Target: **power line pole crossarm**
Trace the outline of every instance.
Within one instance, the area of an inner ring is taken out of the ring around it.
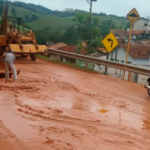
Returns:
[[[97,0],[86,0],[90,5],[90,13],[92,13],[92,2],[97,2]]]

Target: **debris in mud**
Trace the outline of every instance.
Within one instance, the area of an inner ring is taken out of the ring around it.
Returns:
[[[99,112],[103,113],[107,113],[109,111],[105,109],[101,109]]]
[[[48,137],[46,137],[47,139],[46,143],[45,141],[44,144],[54,144],[54,141]]]

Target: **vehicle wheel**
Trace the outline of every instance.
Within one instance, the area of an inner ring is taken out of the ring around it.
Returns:
[[[27,58],[27,55],[21,54],[20,56],[23,58]]]
[[[30,54],[30,57],[32,61],[35,61],[36,59],[36,54]]]
[[[0,44],[0,57],[3,55],[4,51],[4,50]]]
[[[147,89],[147,92],[150,97],[150,89]]]

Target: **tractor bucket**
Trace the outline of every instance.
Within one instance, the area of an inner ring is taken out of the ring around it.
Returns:
[[[46,51],[46,46],[44,45],[38,45],[36,49],[36,46],[32,44],[22,44],[22,49],[19,44],[10,44],[10,47],[13,52],[20,54],[29,54],[34,53],[35,54],[39,54],[44,52],[45,49]]]

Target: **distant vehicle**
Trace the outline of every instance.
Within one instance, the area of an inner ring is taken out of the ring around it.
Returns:
[[[147,80],[147,86],[146,86],[149,97],[150,95],[150,76]]]

